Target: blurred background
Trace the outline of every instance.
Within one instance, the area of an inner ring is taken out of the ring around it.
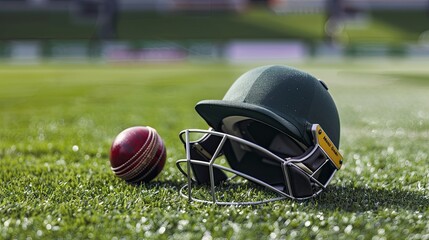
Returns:
[[[382,57],[397,58],[418,57],[424,59],[429,57],[429,0],[231,0],[0,0],[0,60],[10,62],[27,63],[50,62],[82,62],[89,61],[130,62],[221,61],[234,62],[302,60],[312,58],[325,58],[336,59],[366,57]]]

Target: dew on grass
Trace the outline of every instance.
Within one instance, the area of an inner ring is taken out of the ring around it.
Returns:
[[[347,234],[351,233],[352,229],[353,229],[352,225],[348,225],[344,230],[345,233]]]
[[[211,233],[209,231],[205,231],[203,236],[202,240],[211,240],[212,238]]]
[[[73,145],[72,148],[73,152],[78,152],[79,150],[79,146],[77,145]]]
[[[11,219],[9,219],[5,221],[3,225],[4,225],[5,228],[8,228],[11,222]]]
[[[389,146],[387,149],[387,154],[389,154],[390,155],[394,153],[395,149],[393,146]]]
[[[189,221],[187,220],[180,220],[178,223],[177,229],[179,230],[183,230],[189,223]]]
[[[66,163],[64,159],[58,159],[55,163],[58,165],[65,165]]]
[[[166,227],[165,226],[161,226],[158,230],[158,233],[161,234],[165,233],[166,229]]]
[[[318,232],[319,231],[319,227],[318,226],[314,226],[310,229],[314,232]]]

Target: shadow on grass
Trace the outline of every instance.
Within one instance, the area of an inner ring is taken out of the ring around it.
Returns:
[[[386,189],[375,189],[360,187],[350,187],[330,186],[320,196],[313,200],[308,201],[308,205],[315,205],[322,210],[334,210],[354,212],[376,211],[385,209],[389,209],[396,210],[394,209],[417,211],[425,211],[429,206],[429,196],[422,193],[393,189],[392,190]]]
[[[429,208],[429,197],[427,194],[415,192],[396,189],[375,189],[362,187],[344,186],[337,186],[333,185],[328,187],[320,196],[302,202],[309,207],[318,209],[321,211],[338,211],[355,212],[378,211],[383,211],[384,209],[395,210],[424,211]],[[223,201],[227,200],[238,201],[254,201],[278,196],[262,187],[252,183],[244,184],[236,184],[234,183],[217,190],[217,195],[219,194],[229,199],[217,199]],[[179,189],[185,184],[180,181],[151,181],[153,182],[138,184],[139,187],[150,189],[168,189],[175,192],[179,195]],[[193,197],[203,197],[210,199],[209,186],[195,186]],[[249,199],[239,199],[246,196]]]

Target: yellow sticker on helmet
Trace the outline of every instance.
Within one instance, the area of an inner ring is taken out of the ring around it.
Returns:
[[[340,169],[342,165],[342,161],[343,157],[342,156],[335,145],[332,142],[328,136],[325,132],[321,127],[320,125],[316,124],[312,125],[312,130],[314,138],[317,142],[317,143],[338,169]]]

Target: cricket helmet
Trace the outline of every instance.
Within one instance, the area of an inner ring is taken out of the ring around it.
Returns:
[[[177,166],[188,178],[188,184],[181,189],[181,194],[192,200],[222,204],[254,204],[288,197],[294,199],[306,199],[316,196],[324,190],[342,164],[342,157],[338,150],[340,139],[340,121],[336,106],[328,90],[326,84],[307,73],[287,66],[270,65],[255,68],[241,75],[231,86],[222,100],[204,100],[197,103],[195,108],[198,113],[210,126],[209,130],[188,129],[181,132],[180,137],[186,148],[186,159],[177,161]],[[218,201],[214,193],[216,185],[228,180],[227,172],[231,173],[263,186],[277,193],[279,197],[256,202],[240,202]],[[196,199],[191,196],[191,184],[209,184],[212,188],[212,196],[210,200]],[[217,164],[217,160],[221,155],[225,158],[229,166],[227,167]],[[189,136],[195,133],[203,134],[199,139],[194,140]],[[188,187],[188,194],[183,194],[184,187]],[[186,171],[181,167],[183,163],[187,163]]]

